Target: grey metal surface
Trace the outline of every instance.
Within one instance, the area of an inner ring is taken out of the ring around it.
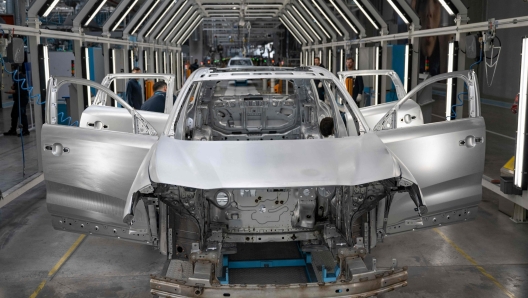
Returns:
[[[309,282],[305,267],[274,267],[272,268],[257,268],[235,269],[229,269],[229,275],[230,283],[237,284],[282,284],[305,283]]]
[[[169,265],[166,273],[165,276],[176,279],[185,279],[191,276],[193,272],[193,270],[191,262],[187,261],[177,260],[170,260],[170,264]]]
[[[311,251],[312,263],[312,268],[316,275],[318,282],[323,282],[323,276],[322,271],[324,266],[328,273],[335,273],[335,267],[337,263],[330,251]]]
[[[133,133],[133,122],[132,117],[129,112],[122,108],[93,105],[84,110],[79,121],[79,127],[91,129],[96,129],[113,131],[129,133]],[[166,124],[169,114],[137,110],[137,112],[147,121],[148,121],[157,132],[161,133]]]

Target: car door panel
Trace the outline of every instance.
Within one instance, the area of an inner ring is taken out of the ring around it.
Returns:
[[[418,126],[376,132],[387,147],[408,169],[414,177],[422,193],[428,212],[423,220],[430,220],[433,225],[441,222],[434,215],[446,217],[449,212],[468,211],[478,205],[481,200],[482,190],[481,183],[484,165],[485,147],[484,143],[485,129],[484,119],[480,117],[435,123]],[[413,202],[407,194],[397,194],[392,203],[388,221],[388,233],[400,232],[428,226],[421,224],[417,225],[409,224],[405,225],[405,220],[417,219],[417,213]],[[456,216],[459,220],[472,219],[473,213]],[[470,144],[466,141],[470,136],[478,140]],[[399,225],[398,229],[390,228]],[[452,223],[457,220],[453,218]]]
[[[82,231],[98,234],[104,234],[102,226],[110,227],[121,232],[112,232],[122,238],[143,241],[150,240],[147,234],[148,220],[144,207],[138,206],[138,211],[134,225],[135,230],[144,232],[133,235],[128,234],[128,226],[122,222],[122,216],[127,196],[140,165],[157,138],[152,136],[65,126],[44,124],[42,130],[42,150],[44,173],[47,186],[47,204],[49,212],[54,216],[53,224],[56,228],[78,232]]]
[[[401,127],[415,126],[424,124],[422,112],[421,108],[419,104],[412,100],[408,100],[400,107],[399,114],[402,115],[399,123]],[[393,108],[397,102],[392,102],[365,107],[359,109],[370,128],[373,128],[387,112]],[[406,115],[410,115],[410,119],[406,119],[402,118]]]

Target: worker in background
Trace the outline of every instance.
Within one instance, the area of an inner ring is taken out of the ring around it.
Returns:
[[[127,84],[126,89],[126,99],[127,103],[135,109],[140,109],[142,104],[142,89],[138,79],[130,79]],[[138,67],[134,67],[132,71],[133,74],[136,74],[141,73],[141,69]]]
[[[167,83],[163,81],[157,81],[153,86],[154,95],[150,98],[141,106],[141,110],[154,112],[158,112],[163,113],[165,109],[165,105],[167,88]],[[173,94],[173,103],[176,98]]]
[[[358,107],[359,107],[362,100],[362,95],[364,87],[363,80],[361,76],[356,76],[355,78],[353,77],[347,77],[345,80],[345,85],[348,92],[354,100],[356,103]],[[354,59],[349,57],[346,61],[347,72],[348,71],[356,70],[355,67],[355,61]]]
[[[321,135],[325,138],[334,138],[334,119],[331,117],[326,117],[322,119],[320,123],[320,129]]]
[[[19,68],[18,64],[12,64],[11,67],[12,71],[18,70],[14,76],[14,83],[9,91],[4,92],[13,96],[13,107],[11,113],[11,126],[10,130],[4,133],[5,136],[17,136],[17,128],[19,124],[19,117],[22,128],[21,134],[24,136],[29,135],[27,114],[26,113],[26,108],[29,101],[28,90],[23,90],[23,86],[27,86],[27,82],[25,82],[25,70],[22,64]]]
[[[319,80],[314,80],[314,82],[316,85],[319,98],[319,99],[324,101],[324,91],[323,82]],[[315,57],[314,60],[314,65],[320,67],[325,68],[325,67],[322,63],[321,65],[320,59],[319,57]]]
[[[191,72],[194,72],[196,70],[200,67],[198,63],[198,59],[195,59],[193,64],[190,67]]]

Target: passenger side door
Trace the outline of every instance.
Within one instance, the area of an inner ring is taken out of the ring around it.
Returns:
[[[390,210],[388,221],[387,233],[392,234],[417,229],[442,225],[474,219],[482,196],[482,187],[481,183],[484,166],[485,148],[485,123],[480,114],[480,103],[476,78],[473,72],[464,71],[451,73],[434,77],[420,84],[402,99],[395,107],[392,112],[387,113],[375,127],[376,133],[388,148],[413,176],[422,193],[423,199],[428,211],[421,219],[414,209],[415,205],[407,193],[398,193],[393,200]],[[398,111],[397,107],[402,105],[420,90],[428,85],[438,81],[457,77],[463,79],[468,86],[469,98],[469,118],[411,126],[405,126],[400,128],[404,115]]]
[[[49,86],[46,121],[42,128],[42,151],[44,174],[47,190],[47,207],[52,216],[52,222],[55,229],[114,237],[152,244],[147,211],[142,201],[138,203],[134,225],[130,227],[123,222],[123,214],[128,194],[142,162],[152,146],[158,139],[157,135],[145,135],[134,133],[111,131],[98,126],[88,127],[78,127],[57,125],[56,96],[56,90],[70,80],[74,83],[103,89],[128,110],[128,105],[110,90],[92,82],[73,78],[53,81]]]

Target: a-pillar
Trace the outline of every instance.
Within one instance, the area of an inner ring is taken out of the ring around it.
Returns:
[[[70,93],[69,107],[69,111],[72,123],[76,121],[80,121],[80,117],[84,109],[84,104],[83,85],[76,85],[76,96],[72,97]],[[83,65],[81,55],[82,47],[81,49],[82,44],[81,40],[73,40],[73,46],[75,59],[74,62],[74,74],[75,78],[79,78],[82,79],[82,69]]]

